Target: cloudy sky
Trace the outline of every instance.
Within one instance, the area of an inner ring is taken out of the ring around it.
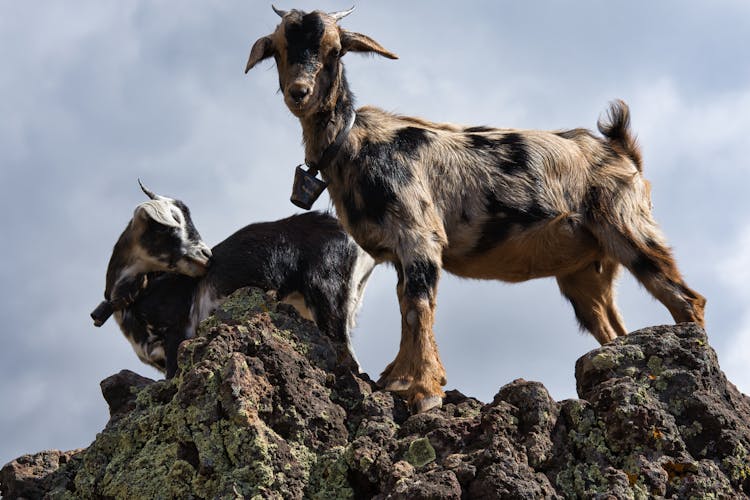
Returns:
[[[25,452],[87,446],[107,421],[107,407],[100,394],[99,381],[125,367],[154,378],[158,373],[140,363],[112,320],[99,330],[93,327],[88,314],[102,298],[106,265],[113,245],[142,196],[135,181],[139,176],[155,191],[185,200],[204,239],[212,246],[246,223],[284,217],[297,210],[288,201],[294,167],[303,157],[299,124],[282,103],[273,62],[262,63],[248,75],[242,74],[251,43],[272,31],[279,20],[266,3],[254,1],[90,1],[66,2],[0,2],[0,224],[2,235],[0,311],[0,465]],[[367,34],[401,56],[398,61],[347,55],[347,76],[360,104],[374,104],[391,111],[464,124],[553,129],[582,126],[592,128],[610,100],[623,97],[631,106],[634,128],[643,147],[646,175],[652,182],[654,208],[688,283],[708,298],[707,330],[726,373],[745,393],[750,392],[750,231],[750,166],[745,149],[750,129],[750,3],[744,1],[518,2],[505,1],[475,2],[362,1],[342,25]],[[443,277],[439,291],[436,334],[451,387],[488,401],[501,386],[518,377],[543,382],[556,399],[575,397],[574,362],[597,344],[592,337],[579,333],[571,309],[550,279],[515,285]],[[381,267],[370,281],[354,342],[365,370],[375,377],[397,353],[400,326],[393,268]],[[626,274],[620,279],[619,304],[629,330],[672,321],[669,314]],[[278,7],[339,10],[351,4],[323,1]]]

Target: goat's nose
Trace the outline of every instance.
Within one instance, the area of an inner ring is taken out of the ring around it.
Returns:
[[[205,256],[206,261],[210,261],[212,258],[212,254],[211,250],[207,248],[203,248],[202,250],[201,248],[201,254],[204,258]]]
[[[310,93],[310,89],[307,85],[301,84],[295,84],[289,88],[289,95],[297,102],[301,101]]]

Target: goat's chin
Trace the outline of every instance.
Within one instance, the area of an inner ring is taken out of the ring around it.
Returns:
[[[294,100],[290,99],[285,99],[285,102],[290,112],[298,118],[305,118],[314,113],[316,108],[313,104],[312,99],[308,99],[298,104]]]
[[[177,272],[191,277],[200,277],[204,276],[207,272],[208,268],[207,264],[204,264],[193,260],[183,259],[177,262],[176,269]]]

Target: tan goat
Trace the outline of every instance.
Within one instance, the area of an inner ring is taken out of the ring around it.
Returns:
[[[598,127],[604,139],[582,129],[555,132],[454,126],[391,114],[371,106],[354,110],[353,96],[348,87],[341,57],[348,52],[376,53],[389,58],[397,57],[369,37],[342,29],[336,22],[352,11],[334,13],[274,10],[283,18],[273,33],[254,42],[245,72],[267,57],[275,57],[285,104],[301,122],[308,165],[320,170],[344,228],[377,260],[393,262],[399,275],[397,289],[402,317],[402,333],[399,354],[383,373],[380,383],[389,390],[401,392],[417,412],[440,405],[446,378],[432,331],[437,283],[442,268],[459,276],[517,282],[554,275],[564,296],[572,303],[578,322],[602,344],[627,333],[614,302],[613,285],[620,264],[628,268],[650,293],[664,304],[677,322],[703,322],[704,298],[684,284],[668,246],[651,214],[649,183],[642,177],[640,152],[629,129],[629,110],[623,101],[614,102]]]

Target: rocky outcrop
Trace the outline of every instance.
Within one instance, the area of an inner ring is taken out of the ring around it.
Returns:
[[[540,383],[517,380],[503,387],[488,405],[450,390],[441,409],[411,416],[401,397],[378,390],[367,376],[353,374],[336,362],[340,349],[287,307],[254,290],[240,290],[202,327],[200,336],[181,345],[177,378],[155,382],[126,371],[102,381],[102,390],[110,406],[111,420],[88,449],[68,453],[48,452],[18,458],[0,471],[1,490],[4,497],[53,498],[440,498],[746,498],[750,493],[750,400],[724,378],[704,331],[692,324],[647,328],[580,357],[575,368],[579,399],[555,402]]]

